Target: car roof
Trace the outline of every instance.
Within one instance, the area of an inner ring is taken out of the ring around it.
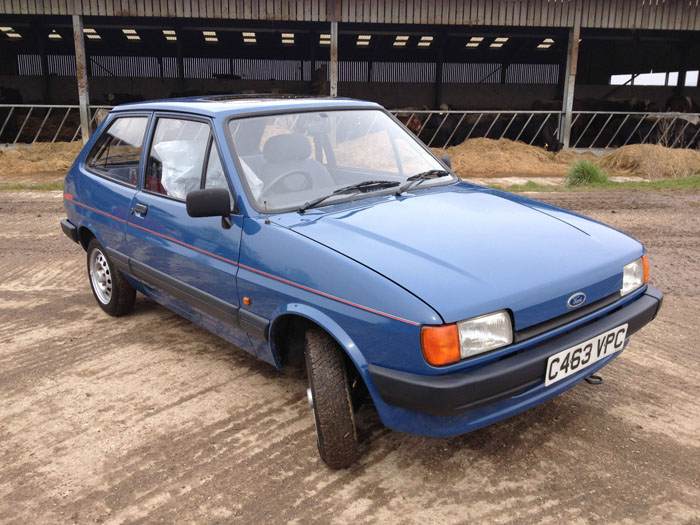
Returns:
[[[263,112],[324,109],[383,109],[379,104],[350,98],[320,97],[305,97],[294,95],[256,95],[224,95],[191,97],[140,102],[119,105],[112,109],[113,112],[132,111],[167,111],[191,113],[213,117],[220,117],[232,115],[253,114]]]

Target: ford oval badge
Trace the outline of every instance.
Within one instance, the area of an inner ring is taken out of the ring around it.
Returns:
[[[576,308],[584,304],[586,300],[586,294],[582,292],[577,292],[570,297],[567,302],[568,308]]]

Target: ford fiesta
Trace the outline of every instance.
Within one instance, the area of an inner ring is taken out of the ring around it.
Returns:
[[[65,181],[63,232],[87,251],[87,273],[97,304],[110,315],[120,316],[131,312],[138,291],[280,369],[287,363],[305,362],[309,381],[308,400],[313,412],[320,456],[332,469],[350,466],[358,453],[354,413],[369,395],[384,425],[406,432],[434,436],[450,436],[465,433],[519,413],[576,385],[610,362],[627,346],[630,336],[656,317],[663,295],[648,285],[648,261],[641,243],[603,224],[537,201],[463,182],[451,171],[449,158],[438,159],[380,105],[355,100],[233,96],[174,100],[123,105],[113,109],[76,159]]]

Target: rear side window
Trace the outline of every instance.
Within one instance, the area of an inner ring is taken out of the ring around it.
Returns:
[[[184,201],[188,193],[201,187],[204,162],[210,135],[210,127],[206,123],[182,119],[170,118],[159,118],[157,122],[150,153],[148,158],[145,187],[146,190]]]
[[[139,166],[144,138],[149,118],[145,116],[135,116],[133,117],[117,117],[98,139],[87,159],[86,164],[91,171],[122,183],[135,187],[138,183]]]

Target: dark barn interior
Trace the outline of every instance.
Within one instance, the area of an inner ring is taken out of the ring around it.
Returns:
[[[668,0],[663,2],[582,0],[413,1],[307,0],[298,3],[284,0],[126,1],[120,2],[7,2],[0,6],[0,87],[4,104],[78,104],[79,92],[76,71],[76,22],[82,29],[77,35],[84,46],[88,101],[92,105],[112,105],[123,102],[198,94],[274,92],[347,96],[376,101],[391,109],[412,108],[466,110],[556,110],[565,113],[577,110],[657,112],[661,111],[698,112],[698,71],[700,67],[700,8],[695,1]]]

